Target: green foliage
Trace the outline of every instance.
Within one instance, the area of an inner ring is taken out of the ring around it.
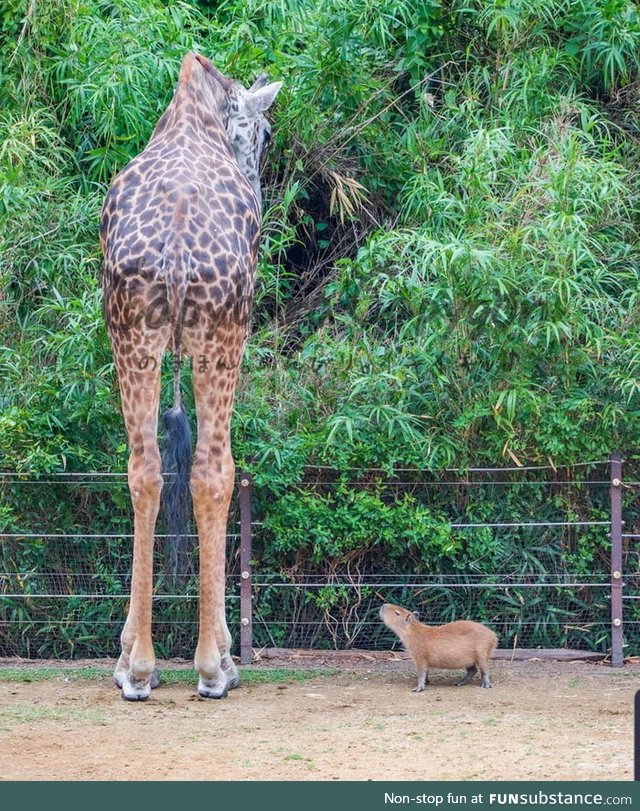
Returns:
[[[386,566],[398,562],[406,566],[409,559],[413,568],[431,570],[452,555],[456,547],[447,528],[447,521],[443,516],[434,514],[408,494],[392,503],[385,500],[380,490],[355,490],[350,486],[342,484],[324,494],[305,490],[287,493],[276,502],[273,511],[265,518],[264,525],[272,539],[267,543],[274,552],[299,553],[316,563],[329,559],[342,558],[351,554],[368,555],[373,559],[382,553]]]
[[[567,21],[566,30],[573,35],[564,43],[567,52],[578,57],[582,71],[588,81],[598,82],[605,90],[609,90],[632,79],[640,67],[640,52],[638,48],[640,37],[640,13],[637,4],[625,2],[625,0],[581,0],[572,10],[571,16]]]

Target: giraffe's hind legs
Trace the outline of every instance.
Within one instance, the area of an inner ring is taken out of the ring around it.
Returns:
[[[131,679],[128,673],[123,681],[121,694],[123,699],[129,701],[144,701],[149,698],[151,690],[151,685],[150,681],[145,681],[141,679]]]
[[[149,697],[151,689],[158,687],[160,683],[159,671],[155,667],[149,679],[138,679],[132,678],[129,663],[129,655],[122,652],[117,664],[113,675],[113,679],[115,686],[122,690],[122,695],[123,699],[132,701],[145,700]]]
[[[200,676],[198,682],[198,694],[204,698],[221,699],[227,697],[228,693],[228,688],[226,679],[210,679]]]
[[[113,679],[115,686],[121,689],[122,699],[130,701],[143,701],[149,698],[151,690],[157,687],[160,682],[157,670],[154,670],[149,679],[133,679],[130,672],[115,671]]]
[[[149,698],[152,687],[155,687],[160,683],[155,670],[150,678],[144,679],[137,679],[133,678],[130,671],[125,671],[116,669],[113,678],[115,686],[121,689],[122,699],[130,701],[143,701]]]
[[[226,676],[227,680],[227,687],[229,691],[239,686],[240,682],[240,677],[237,668],[230,655],[223,655],[221,662],[222,669]]]
[[[240,682],[240,677],[236,666],[230,654],[223,654],[220,661],[220,672],[210,677],[200,675],[198,685],[198,692],[200,696],[207,698],[212,698],[217,699],[226,697],[229,691],[239,686]]]

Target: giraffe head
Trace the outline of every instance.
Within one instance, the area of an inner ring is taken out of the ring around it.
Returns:
[[[271,126],[263,114],[271,105],[282,86],[282,82],[269,83],[266,74],[262,74],[248,90],[238,82],[232,82],[228,92],[229,100],[227,130],[233,151],[241,169],[251,184],[259,201],[261,201],[260,172],[262,157],[271,140]]]
[[[232,149],[240,168],[250,182],[259,202],[261,202],[260,172],[262,156],[271,139],[271,128],[264,114],[272,104],[283,83],[281,81],[269,83],[266,74],[261,74],[251,87],[247,89],[240,82],[229,79],[218,71],[209,60],[197,54],[195,59],[201,64],[212,81],[215,96],[219,98],[221,88],[224,92],[224,102],[217,101],[218,108],[225,111],[226,128]]]

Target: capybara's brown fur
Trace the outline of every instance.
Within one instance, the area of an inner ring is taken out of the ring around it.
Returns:
[[[498,640],[496,634],[489,628],[479,623],[468,621],[457,621],[440,626],[428,626],[418,621],[417,616],[403,607],[391,604],[384,604],[380,610],[380,617],[387,626],[396,633],[409,653],[417,669],[418,681],[415,692],[423,691],[428,681],[428,669],[432,667],[447,669],[467,669],[467,674],[457,685],[467,684],[479,669],[482,677],[481,686],[487,688],[491,687],[488,664]]]

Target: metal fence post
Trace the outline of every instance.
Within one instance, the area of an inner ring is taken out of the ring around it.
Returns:
[[[252,629],[252,593],[251,570],[252,542],[251,517],[251,476],[247,473],[242,471],[240,479],[239,503],[240,507],[240,570],[241,574],[240,589],[240,619],[241,623],[240,638],[240,658],[241,664],[249,664],[253,658]]]
[[[611,654],[611,667],[622,667],[624,663],[623,646],[623,611],[622,590],[623,586],[622,551],[622,462],[620,454],[611,455],[610,466],[611,542],[611,625],[612,631]]]

